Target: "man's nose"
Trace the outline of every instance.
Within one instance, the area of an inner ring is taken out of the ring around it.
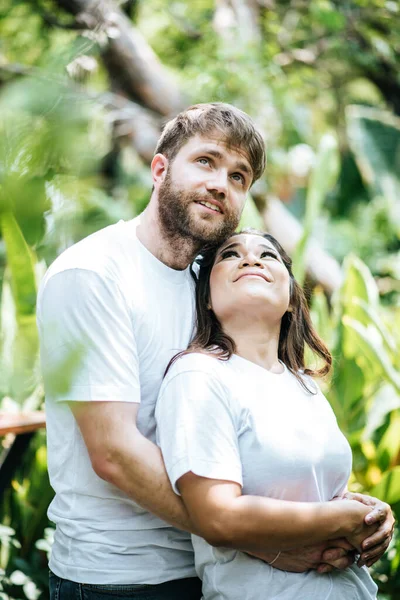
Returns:
[[[227,177],[227,173],[221,170],[220,170],[213,173],[206,183],[206,188],[208,191],[212,191],[216,192],[219,196],[225,198],[227,194],[227,188],[228,182]]]

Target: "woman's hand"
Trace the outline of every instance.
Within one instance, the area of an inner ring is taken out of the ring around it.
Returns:
[[[361,555],[362,551],[362,544],[366,539],[376,533],[379,527],[379,523],[368,524],[367,517],[371,511],[371,508],[363,503],[347,498],[343,498],[343,500],[337,503],[347,514],[350,519],[351,527],[347,530],[346,537],[347,540]]]
[[[382,557],[388,547],[392,538],[393,534],[395,520],[390,507],[387,503],[383,502],[376,498],[362,494],[346,492],[342,498],[358,501],[373,509],[365,516],[365,523],[368,525],[377,524],[376,530],[363,541],[361,545],[362,552],[358,562],[358,566],[365,564],[369,567]]]
[[[269,551],[264,553],[249,553],[267,563],[274,561],[273,567],[284,571],[300,573],[312,570],[316,570],[320,573],[326,573],[335,569],[344,570],[354,563],[355,557],[355,553],[354,549],[349,542],[343,538],[338,539],[294,549],[281,551],[279,558],[275,560],[277,552],[273,551]]]

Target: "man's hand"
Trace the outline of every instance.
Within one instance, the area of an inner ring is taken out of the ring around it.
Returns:
[[[358,566],[366,565],[369,567],[379,560],[387,549],[392,538],[395,521],[390,507],[387,503],[383,502],[376,498],[363,494],[346,492],[342,498],[356,500],[373,508],[365,517],[365,523],[368,525],[378,524],[379,526],[375,533],[365,539],[362,543],[362,552],[358,561]]]
[[[261,554],[251,554],[269,563],[274,561],[273,567],[282,570],[290,572],[306,572],[310,570],[316,570],[320,573],[326,573],[332,571],[334,568],[342,570],[347,568],[355,561],[355,552],[353,547],[343,538],[295,549],[280,552],[278,559],[274,562],[277,552],[269,552]]]

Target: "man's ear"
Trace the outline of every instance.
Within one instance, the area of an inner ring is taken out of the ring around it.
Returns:
[[[153,158],[151,164],[151,168],[153,183],[156,189],[164,180],[166,176],[168,169],[169,162],[166,156],[158,152]]]

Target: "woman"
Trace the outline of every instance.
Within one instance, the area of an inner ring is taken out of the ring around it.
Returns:
[[[351,453],[348,443],[340,432],[329,404],[311,377],[326,375],[331,367],[331,355],[313,329],[303,292],[293,277],[290,259],[272,236],[252,231],[233,235],[218,249],[204,254],[199,271],[197,289],[197,332],[188,350],[179,354],[172,360],[161,388],[156,411],[159,442],[174,491],[181,495],[199,535],[193,537],[197,573],[202,578],[204,599],[253,600],[269,599],[290,600],[370,600],[376,598],[377,588],[366,567],[354,566],[322,576],[315,571],[291,573],[279,569],[280,551],[343,537],[357,550],[371,531],[363,521],[370,508],[353,500],[329,501],[343,495],[351,470]],[[318,370],[305,367],[304,354],[306,345],[323,362]],[[276,557],[268,564],[249,555],[253,553],[260,556],[267,551],[275,551]]]

